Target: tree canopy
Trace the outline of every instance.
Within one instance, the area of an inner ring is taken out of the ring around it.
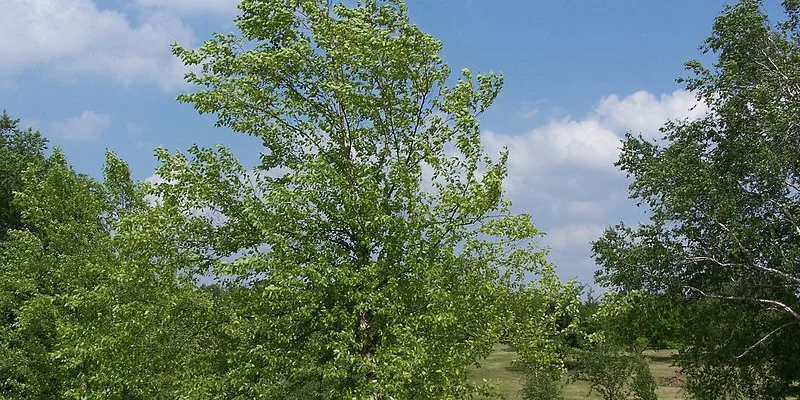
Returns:
[[[640,353],[648,346],[676,345],[689,394],[700,399],[798,397],[800,366],[792,356],[800,350],[800,144],[800,1],[785,0],[779,22],[770,21],[760,0],[743,0],[724,9],[703,49],[717,58],[713,66],[689,61],[690,77],[682,80],[708,111],[702,118],[667,122],[659,140],[627,133],[617,165],[631,178],[630,196],[648,212],[645,224],[612,226],[593,246],[599,283],[611,289],[602,302],[581,306],[579,284],[560,282],[537,240],[542,234],[527,215],[514,213],[503,189],[509,151],[488,155],[481,143],[479,117],[493,104],[504,82],[500,74],[453,73],[440,56],[443,44],[411,23],[401,0],[243,0],[235,22],[239,33],[216,34],[194,50],[176,44],[172,51],[192,71],[185,76],[192,89],[177,98],[216,118],[216,125],[251,138],[259,161],[247,166],[225,145],[176,151],[156,149],[158,183],[134,182],[126,163],[109,151],[101,179],[75,172],[60,149],[47,150],[45,137],[4,113],[0,117],[0,397],[18,399],[250,399],[462,399],[493,395],[489,388],[469,379],[467,371],[502,341],[514,347],[529,398],[557,398],[566,376],[583,378],[606,397],[655,398],[656,383]]]
[[[719,57],[711,68],[694,61],[686,64],[693,75],[683,81],[709,109],[707,114],[699,120],[670,122],[662,128],[662,140],[651,140],[628,134],[617,165],[633,179],[629,194],[649,211],[649,222],[634,228],[622,225],[609,229],[593,247],[600,267],[598,281],[624,291],[637,290],[679,297],[687,302],[681,366],[689,377],[689,391],[699,398],[717,399],[743,395],[760,398],[781,398],[794,391],[800,369],[791,354],[797,353],[800,333],[800,273],[798,259],[800,252],[800,187],[797,119],[800,103],[800,68],[797,38],[800,34],[800,3],[784,1],[785,17],[776,23],[769,20],[760,1],[744,0],[726,8],[713,24],[713,33],[703,48]]]
[[[478,117],[493,102],[503,82],[498,74],[475,75],[466,69],[449,85],[450,70],[439,56],[442,44],[410,23],[403,2],[362,0],[351,7],[331,1],[244,1],[237,22],[241,35],[216,35],[196,50],[174,47],[175,54],[198,71],[188,75],[188,81],[202,89],[178,97],[217,118],[217,124],[250,136],[263,143],[259,164],[245,168],[226,147],[191,148],[188,154],[159,151],[161,183],[156,190],[165,205],[174,206],[188,220],[197,259],[186,268],[193,272],[232,276],[249,287],[253,301],[231,310],[233,319],[242,321],[242,339],[233,350],[238,360],[225,371],[226,392],[245,397],[298,398],[462,398],[475,391],[464,368],[486,354],[498,340],[508,313],[501,301],[526,273],[549,273],[533,239],[540,234],[527,215],[514,215],[502,194],[502,181],[506,174],[506,152],[490,158],[481,147]]]
[[[43,161],[46,139],[38,132],[28,129],[20,129],[18,119],[12,119],[5,110],[0,117],[0,240],[4,237],[8,230],[22,228],[19,214],[16,208],[12,206],[13,192],[21,188],[22,171],[30,164]]]
[[[203,293],[197,291],[192,280],[176,274],[183,264],[171,270],[162,265],[159,251],[168,247],[170,241],[163,241],[149,230],[161,228],[156,224],[140,225],[145,208],[149,217],[155,216],[155,209],[146,207],[144,187],[131,181],[127,166],[113,154],[108,154],[102,182],[74,172],[59,149],[45,157],[43,141],[37,132],[19,130],[36,145],[34,155],[26,165],[20,162],[10,179],[16,183],[9,209],[16,219],[0,242],[0,356],[0,396],[13,399],[66,398],[119,398],[132,399],[175,398],[177,393],[191,393],[188,371],[208,371],[202,368],[202,342],[210,333],[201,328],[213,320],[207,313],[211,303]]]
[[[478,117],[492,104],[503,83],[498,74],[475,75],[464,69],[456,80],[439,55],[442,44],[410,23],[403,2],[362,0],[353,5],[316,1],[242,1],[236,22],[242,35],[217,35],[195,50],[174,46],[175,55],[196,70],[186,77],[198,90],[178,98],[216,116],[218,124],[261,141],[260,162],[247,168],[223,145],[172,153],[158,148],[160,184],[134,183],[124,162],[109,152],[102,182],[74,172],[59,149],[45,156],[45,141],[37,132],[19,130],[17,121],[2,115],[0,146],[3,213],[0,220],[0,316],[0,395],[13,398],[299,398],[465,398],[487,390],[467,378],[466,368],[488,354],[521,310],[513,299],[557,293],[569,304],[570,286],[562,287],[535,241],[540,234],[527,215],[513,214],[502,190],[507,152],[490,157],[482,149]],[[515,332],[561,329],[548,322],[525,321]],[[519,291],[526,273],[543,278],[537,287]],[[548,359],[551,348],[529,345],[531,353]],[[226,283],[202,287],[201,276],[222,278]]]

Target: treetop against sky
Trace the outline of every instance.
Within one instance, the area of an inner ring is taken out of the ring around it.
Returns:
[[[408,1],[411,21],[443,42],[443,58],[456,71],[466,67],[476,72],[502,71],[506,83],[495,104],[481,118],[482,140],[489,154],[495,154],[504,146],[510,147],[509,176],[504,186],[517,211],[531,213],[539,228],[549,233],[543,242],[552,248],[549,258],[559,266],[559,274],[589,282],[595,267],[589,257],[589,242],[600,235],[603,228],[620,220],[637,220],[641,214],[627,199],[626,179],[613,165],[619,153],[619,142],[626,131],[640,132],[649,138],[659,135],[658,128],[668,119],[700,116],[704,110],[674,79],[685,75],[683,61],[698,57],[698,49],[725,2],[680,0],[671,2],[589,1],[536,2],[522,1]],[[110,149],[130,163],[134,178],[152,179],[157,162],[151,151],[158,146],[181,151],[195,143],[205,146],[221,142],[231,147],[247,166],[254,164],[258,156],[252,139],[213,128],[213,116],[198,116],[190,105],[175,102],[175,95],[191,89],[184,81],[185,66],[171,54],[170,43],[195,47],[214,32],[233,32],[237,0],[171,1],[137,0],[12,0],[0,14],[0,107],[42,132],[53,146],[60,147],[78,170],[99,177],[105,149]],[[766,8],[778,8],[778,1],[767,1]]]

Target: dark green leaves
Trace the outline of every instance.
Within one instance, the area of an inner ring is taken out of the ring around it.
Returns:
[[[718,55],[718,62],[711,68],[694,61],[686,64],[695,75],[686,82],[709,107],[708,115],[697,121],[674,121],[663,126],[664,139],[658,143],[628,134],[618,166],[634,179],[630,187],[631,196],[650,210],[650,222],[633,230],[622,225],[609,230],[594,246],[597,261],[603,266],[600,281],[625,291],[641,289],[657,295],[674,296],[688,301],[683,366],[691,381],[690,390],[701,398],[720,398],[731,394],[758,397],[783,396],[789,393],[800,371],[786,356],[796,347],[800,321],[796,316],[800,303],[798,296],[800,240],[797,215],[800,209],[796,119],[800,108],[800,81],[795,4],[786,2],[787,23],[770,24],[760,1],[744,0],[728,8],[716,20],[705,50]]]

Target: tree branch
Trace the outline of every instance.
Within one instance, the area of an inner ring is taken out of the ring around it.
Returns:
[[[686,288],[698,293],[704,297],[725,300],[756,302],[760,303],[768,309],[772,309],[777,311],[781,311],[790,315],[796,319],[799,324],[800,322],[800,315],[789,306],[782,302],[776,300],[756,298],[752,298],[737,296],[725,296],[714,294],[708,294],[697,288],[687,285]]]
[[[800,324],[800,321],[793,321],[782,325],[776,328],[767,334],[758,341],[746,349],[739,355],[734,358],[740,359],[747,355],[754,349],[760,345],[764,343],[772,336],[779,331],[787,327],[792,325],[796,325]]]

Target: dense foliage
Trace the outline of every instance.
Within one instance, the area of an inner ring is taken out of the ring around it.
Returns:
[[[243,0],[236,23],[240,34],[218,34],[193,51],[176,45],[173,52],[194,71],[186,76],[196,91],[180,95],[178,99],[216,117],[217,125],[248,136],[257,143],[258,163],[246,166],[224,145],[178,152],[157,149],[159,183],[134,182],[124,162],[109,152],[101,180],[76,173],[59,149],[47,150],[44,137],[3,113],[0,117],[0,399],[253,399],[458,399],[491,395],[491,390],[469,379],[466,371],[501,341],[517,351],[516,367],[525,372],[523,396],[530,399],[559,398],[564,381],[583,379],[605,398],[655,399],[655,384],[642,355],[645,348],[678,347],[689,394],[699,399],[748,398],[778,399],[799,394],[800,366],[793,355],[800,350],[800,137],[800,1],[784,0],[785,17],[771,23],[758,0],[744,0],[723,10],[704,49],[718,57],[714,66],[688,62],[692,76],[684,80],[709,110],[703,118],[666,123],[658,140],[627,134],[618,165],[631,179],[630,196],[649,211],[649,221],[634,228],[621,224],[606,231],[593,247],[599,266],[597,281],[611,290],[599,301],[580,302],[580,285],[560,282],[535,240],[541,235],[527,215],[514,214],[502,190],[508,152],[488,156],[481,145],[479,117],[495,100],[503,83],[499,74],[475,75],[466,69],[454,76],[440,57],[441,43],[411,23],[402,1]]]
[[[800,2],[784,1],[785,17],[778,23],[769,22],[760,1],[744,0],[727,8],[717,19],[704,49],[719,57],[710,69],[695,61],[687,64],[694,75],[685,82],[710,109],[706,116],[698,120],[669,122],[663,129],[663,140],[654,141],[630,135],[626,139],[618,166],[632,177],[631,195],[650,210],[650,222],[635,228],[621,225],[607,231],[594,247],[598,263],[603,267],[599,281],[625,291],[638,290],[686,301],[681,365],[689,380],[689,391],[698,398],[715,399],[740,396],[755,398],[782,398],[795,392],[800,370],[795,355],[800,348],[800,272],[798,260],[800,253],[800,166],[797,117],[800,110]]]
[[[511,316],[506,327],[506,341],[516,352],[518,356],[513,367],[523,372],[523,397],[527,399],[543,399],[558,398],[562,389],[566,371],[565,360],[576,340],[584,336],[580,329],[582,322],[580,315],[580,287],[573,282],[561,284],[554,275],[543,276],[538,282],[515,293],[508,302],[512,307]]]
[[[10,181],[15,182],[13,198],[7,208],[16,219],[0,243],[0,366],[0,395],[9,399],[84,398],[169,399],[181,392],[190,393],[181,383],[191,383],[184,374],[200,368],[198,349],[204,348],[202,326],[211,322],[206,314],[211,302],[202,302],[192,281],[175,273],[187,264],[177,259],[172,270],[162,264],[162,254],[175,255],[155,232],[161,229],[156,224],[142,225],[141,214],[146,208],[143,187],[130,181],[127,166],[112,154],[108,154],[103,183],[76,173],[58,149],[45,157],[44,141],[36,131],[18,131],[13,132],[36,144],[35,157],[22,158]],[[16,145],[20,139],[11,139],[3,150],[13,155],[26,152],[30,147]]]
[[[12,206],[13,192],[21,188],[22,171],[31,163],[43,163],[46,140],[39,133],[30,129],[25,130],[19,127],[20,120],[12,119],[4,110],[0,118],[0,240],[4,237],[8,230],[23,228],[18,209]]]
[[[591,391],[597,393],[605,400],[656,400],[656,383],[650,371],[645,358],[641,354],[629,352],[618,344],[610,340],[600,341],[582,349],[574,349],[571,353],[572,363],[571,378],[583,380],[589,383]]]
[[[681,335],[684,329],[683,320],[684,303],[678,298],[672,296],[634,291],[619,293],[611,291],[605,294],[601,301],[594,308],[594,313],[589,316],[581,326],[583,332],[588,335],[597,334],[632,353],[640,354],[647,349],[678,349],[681,345]]]
[[[526,215],[511,215],[501,187],[506,171],[506,153],[493,160],[482,151],[477,118],[495,99],[503,80],[496,74],[474,75],[465,69],[454,86],[446,85],[451,72],[439,57],[440,43],[410,23],[404,4],[394,1],[362,1],[354,7],[316,1],[245,1],[240,4],[239,35],[217,35],[195,51],[177,47],[174,52],[187,64],[200,66],[187,80],[205,89],[178,97],[204,113],[215,113],[220,124],[262,142],[261,162],[252,169],[244,168],[225,147],[190,149],[190,156],[160,152],[162,183],[157,190],[164,203],[178,208],[193,223],[204,225],[195,241],[202,249],[195,271],[231,275],[251,285],[253,300],[232,311],[252,340],[234,342],[233,354],[246,353],[246,359],[228,365],[226,394],[246,397],[301,398],[462,398],[475,391],[466,375],[466,366],[488,353],[499,338],[507,316],[503,300],[526,272],[540,272],[544,257],[531,240],[539,234]]]
[[[11,398],[298,398],[466,398],[481,389],[467,378],[466,368],[490,351],[512,319],[524,274],[544,277],[534,290],[543,296],[563,290],[534,241],[539,234],[527,215],[514,215],[502,194],[507,154],[491,158],[482,151],[478,117],[495,99],[503,80],[496,74],[474,76],[466,69],[452,86],[447,84],[451,72],[439,57],[440,43],[409,23],[404,4],[392,1],[363,1],[353,7],[309,1],[243,1],[237,22],[243,36],[218,35],[195,51],[176,47],[176,55],[199,71],[187,77],[202,90],[179,97],[201,111],[217,114],[219,124],[254,137],[263,144],[260,164],[245,169],[226,147],[192,148],[186,154],[157,150],[163,182],[153,186],[131,182],[126,164],[109,154],[103,183],[74,172],[60,151],[44,157],[44,142],[37,133],[17,130],[16,121],[3,117],[4,180],[11,182],[4,190],[3,240],[0,249],[2,331],[0,363],[2,395]],[[196,285],[199,275],[226,277],[228,284],[202,288]],[[546,334],[553,324],[527,321],[516,332],[531,330]],[[551,359],[546,346],[537,354]]]

